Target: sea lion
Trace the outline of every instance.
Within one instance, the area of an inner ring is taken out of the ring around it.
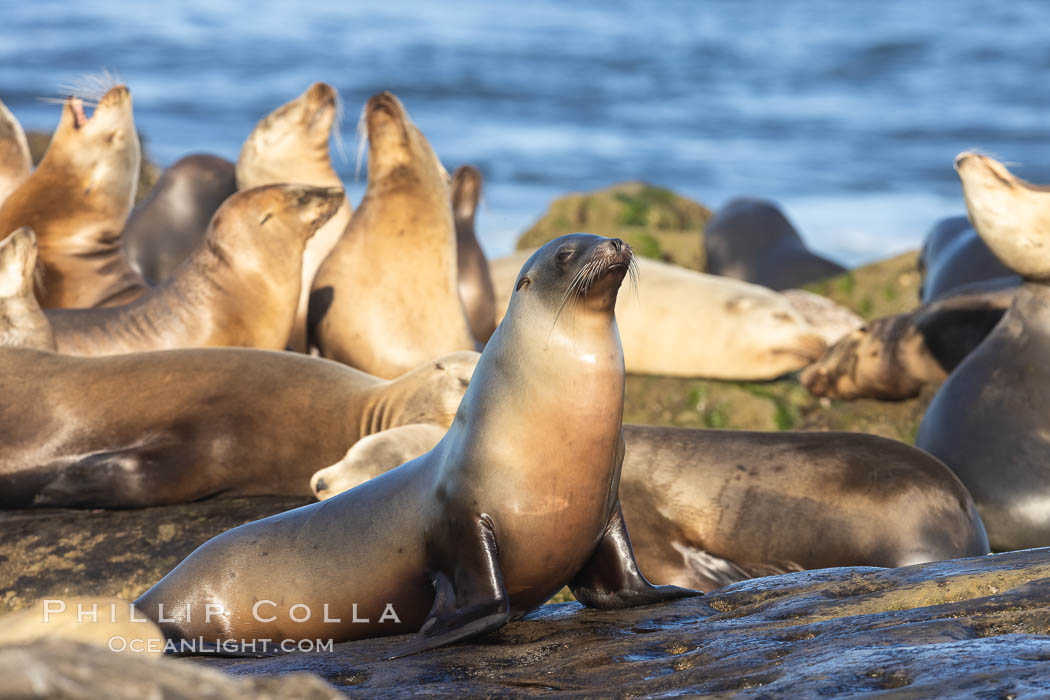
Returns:
[[[397,657],[487,633],[544,602],[567,583],[583,604],[606,609],[633,606],[697,594],[677,587],[653,587],[637,570],[619,505],[618,491],[623,442],[620,426],[623,405],[624,369],[614,313],[615,298],[632,259],[630,248],[618,240],[576,233],[553,240],[531,257],[521,271],[507,315],[486,346],[450,430],[434,450],[340,496],[238,527],[207,542],[136,601],[136,606],[159,623],[170,638],[223,640],[352,639],[419,630],[414,640],[396,650]],[[317,612],[301,623],[284,614],[260,617],[260,600],[301,620],[303,607]],[[322,609],[342,622],[325,622]],[[205,607],[222,611],[206,620]]]
[[[730,278],[702,274],[676,266],[641,258],[637,261],[639,273],[637,293],[624,295],[618,302],[617,316],[628,372],[675,376],[744,380],[773,378],[801,368],[819,357],[826,347],[824,339],[805,320],[782,295],[765,288]],[[527,251],[492,261],[491,270],[497,297],[497,316],[502,319],[514,281],[513,273],[531,253]]]
[[[338,110],[338,96],[336,90],[326,83],[316,82],[297,98],[275,110],[259,122],[244,143],[236,165],[237,188],[242,189],[277,183],[299,183],[323,187],[344,187],[332,164],[329,143]],[[300,293],[294,326],[289,338],[289,346],[298,351],[305,351],[307,346],[306,329],[309,294],[318,269],[346,228],[352,213],[352,206],[344,196],[344,203],[337,214],[316,233],[308,243],[303,256]]]
[[[475,235],[475,216],[482,189],[482,176],[480,171],[472,165],[464,165],[455,170],[452,177],[452,208],[454,216],[457,246],[458,289],[474,338],[483,345],[494,332],[496,324],[495,296],[487,259]]]
[[[796,230],[776,205],[767,200],[739,196],[726,203],[704,227],[704,243],[708,273],[730,277],[779,290],[800,286],[845,272],[846,268],[809,250]]]
[[[27,609],[0,617],[0,647],[27,644],[46,639],[63,639],[106,648],[112,651],[157,656],[163,652],[165,639],[158,626],[133,608],[131,602],[117,598],[79,597],[39,600]]]
[[[52,350],[56,348],[53,332],[38,303],[34,291],[37,267],[37,247],[35,233],[28,227],[22,227],[0,241],[0,346],[16,346]]]
[[[224,158],[207,154],[193,154],[184,157],[164,171],[147,198],[132,211],[121,235],[121,244],[130,265],[149,285],[157,285],[169,279],[181,263],[192,254],[203,238],[212,216],[223,202],[237,190],[234,164]]]
[[[169,281],[136,300],[121,306],[91,309],[52,309],[45,312],[46,320],[33,311],[32,289],[27,285],[13,289],[10,295],[0,295],[0,316],[7,315],[7,307],[20,311],[8,329],[15,340],[0,338],[0,344],[20,344],[21,335],[43,323],[50,325],[58,352],[81,355],[99,355],[192,347],[229,346],[283,349],[293,322],[299,291],[301,254],[309,236],[333,216],[346,198],[340,188],[316,188],[298,185],[274,185],[236,193],[216,213],[200,246]]]
[[[2,101],[0,101],[0,204],[29,177],[32,171],[32,162],[28,142],[22,126]]]
[[[971,497],[957,477],[938,460],[904,443],[862,433],[759,432],[624,425],[625,454],[620,485],[621,500],[639,565],[648,580],[708,591],[746,578],[797,570],[843,566],[892,567],[989,553],[987,537]],[[328,499],[434,447],[445,433],[434,425],[408,425],[373,435],[356,442],[341,461],[314,474],[310,485],[319,499]]]
[[[848,308],[837,303],[828,297],[800,289],[787,289],[780,293],[811,327],[830,346],[865,324],[863,318]]]
[[[385,381],[342,365],[293,353],[260,350],[216,348],[139,353],[90,358],[69,356],[31,349],[0,347],[0,456],[0,507],[140,507],[188,502],[211,497],[230,498],[253,495],[309,495],[309,478],[315,471],[339,459],[353,442],[365,435],[399,425],[421,423],[449,426],[476,360],[453,354],[428,363],[393,381]]]
[[[448,174],[395,95],[385,91],[370,98],[361,117],[368,134],[368,182],[364,197],[346,230],[316,274],[311,292],[309,323],[312,344],[324,356],[380,376],[391,377],[438,354],[477,348],[458,295],[456,237],[451,209]]]
[[[951,217],[940,220],[927,235],[921,249],[918,265],[921,276],[920,300],[924,303],[938,299],[962,287],[969,287],[975,283],[1000,278],[1010,278],[1013,287],[1020,283],[1020,278],[1014,274],[999,261],[980,238],[966,217]]]
[[[1000,320],[1012,301],[1016,287],[1011,283],[999,289],[979,287],[972,291],[966,286],[910,312],[877,319],[856,330],[827,349],[823,356],[800,372],[800,381],[813,395],[848,400],[866,398],[901,400],[917,396],[925,385],[942,382],[987,336]]]
[[[121,84],[105,92],[90,118],[85,116],[82,99],[73,96],[65,102],[60,122],[45,154],[34,173],[6,199],[0,209],[0,235],[5,235],[22,226],[30,226],[36,233],[43,269],[43,279],[37,290],[42,308],[81,308],[122,304],[139,297],[147,290],[144,281],[130,268],[121,251],[119,235],[132,208],[137,184],[141,154],[133,119],[131,93]]]

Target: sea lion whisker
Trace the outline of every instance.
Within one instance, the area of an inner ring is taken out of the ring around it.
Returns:
[[[367,105],[362,109],[358,120],[356,129],[357,147],[354,177],[355,182],[359,181],[359,177],[365,150],[368,142],[367,119]]]
[[[337,91],[333,91],[335,110],[332,129],[332,135],[336,151],[343,163],[349,162],[349,158],[346,150],[344,138],[342,132],[342,125],[345,119],[345,104],[341,97]]]
[[[87,104],[93,107],[97,106],[98,101],[111,89],[123,83],[118,74],[103,68],[101,72],[77,75],[66,81],[58,84],[58,89],[61,94],[80,98]]]

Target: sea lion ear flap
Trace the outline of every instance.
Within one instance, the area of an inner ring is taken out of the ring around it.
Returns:
[[[976,301],[972,306],[936,307],[921,313],[915,321],[916,330],[922,337],[931,355],[946,372],[950,372],[987,337],[1005,314],[1006,308],[984,302]]]
[[[449,530],[439,535],[442,542],[429,545],[439,550],[427,553],[434,556],[437,566],[429,574],[435,590],[435,598],[431,610],[413,641],[394,650],[388,658],[397,658],[414,654],[491,632],[503,626],[510,618],[509,600],[500,569],[494,522],[488,514],[483,514],[458,528],[455,522]]]

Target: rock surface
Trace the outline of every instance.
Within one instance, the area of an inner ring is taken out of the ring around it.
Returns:
[[[619,237],[629,243],[638,255],[679,265],[701,272],[705,271],[703,228],[712,215],[711,211],[702,205],[667,189],[640,182],[629,182],[586,193],[572,193],[554,200],[546,212],[531,228],[521,235],[517,243],[519,250],[539,247],[555,237],[574,232],[587,232]]]
[[[853,310],[866,320],[913,310],[919,305],[920,275],[918,269],[918,251],[911,251],[890,258],[865,265],[820,282],[806,285],[805,289],[823,295]]]
[[[405,638],[369,640],[334,645],[332,651],[301,653],[261,659],[204,659],[199,662],[241,676],[307,671],[318,674],[348,695],[402,697],[424,693],[443,696],[540,695],[551,693],[584,696],[691,694],[769,698],[838,697],[886,693],[896,697],[971,696],[1005,698],[1050,693],[1050,548],[892,569],[848,568],[804,572],[741,582],[702,597],[623,611],[589,611],[574,603],[549,605],[483,639],[396,660],[381,659]]]

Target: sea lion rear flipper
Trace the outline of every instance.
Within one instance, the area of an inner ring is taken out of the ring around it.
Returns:
[[[429,613],[414,640],[394,650],[388,658],[396,658],[414,654],[494,631],[504,625],[510,617],[509,600],[500,570],[495,530],[490,516],[483,514],[473,522],[477,525],[473,532],[462,533],[462,538],[448,537],[449,550],[438,554],[440,563],[431,576],[435,591],[435,600]]]
[[[57,468],[57,474],[37,492],[33,500],[33,506],[54,507],[90,507],[113,508],[140,507],[158,504],[154,491],[149,482],[149,466],[154,463],[153,456],[142,447],[130,447],[111,451],[92,453],[59,460],[46,466],[50,469]]]
[[[619,501],[618,500],[604,534],[591,558],[568,585],[578,601],[589,607],[604,609],[616,609],[655,603],[685,597],[702,595],[701,592],[670,585],[655,586],[646,579],[639,569],[634,556]]]

